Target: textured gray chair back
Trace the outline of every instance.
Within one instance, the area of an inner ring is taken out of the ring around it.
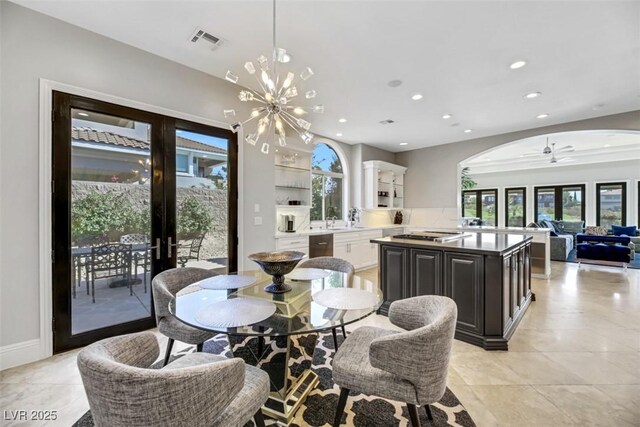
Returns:
[[[245,371],[244,362],[240,358],[176,369],[147,369],[157,359],[159,352],[157,339],[151,331],[105,339],[87,347],[78,354],[78,365],[90,406],[95,425],[112,427],[163,426],[187,425],[191,426],[210,425],[235,397],[243,387]]]
[[[176,293],[187,286],[204,279],[211,277],[216,276],[216,273],[210,270],[192,267],[186,267],[182,268],[175,268],[164,271],[155,276],[152,282],[152,288],[157,324],[164,317],[172,316],[168,308],[170,303],[174,300]]]
[[[429,404],[438,401],[443,395],[446,389],[447,375],[457,318],[457,306],[451,298],[440,296],[421,296],[393,302],[389,310],[389,320],[395,325],[408,331],[375,339],[370,346],[370,361],[372,366],[388,371],[412,383],[416,389],[418,402],[422,404]]]
[[[355,273],[355,269],[353,265],[347,261],[339,258],[331,257],[316,257],[303,262],[298,266],[301,268],[317,268],[341,272],[346,273],[349,275],[353,275]]]

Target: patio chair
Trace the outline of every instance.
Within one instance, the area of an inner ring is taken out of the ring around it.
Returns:
[[[73,298],[76,298],[76,286],[80,287],[84,271],[87,296],[90,294],[88,265],[90,261],[90,253],[91,247],[102,245],[108,243],[108,238],[103,235],[95,236],[75,238],[73,243],[75,247],[72,250],[72,266],[74,270],[74,276],[72,283]]]
[[[198,261],[200,256],[200,252],[203,240],[204,240],[204,235],[198,236],[179,243],[177,250],[177,263],[182,267],[186,267],[187,262],[191,260]]]
[[[121,236],[120,243],[129,244],[144,244],[145,248],[142,250],[136,250],[132,252],[132,259],[133,273],[132,275],[136,280],[137,276],[138,267],[143,267],[143,279],[144,293],[147,293],[147,274],[150,273],[150,249],[148,244],[147,235],[140,233],[134,233],[132,234],[128,234]]]
[[[106,244],[100,246],[92,247],[90,259],[87,265],[91,282],[91,290],[92,302],[95,303],[95,281],[99,279],[112,278],[119,278],[129,285],[130,295],[133,295],[131,283],[131,244]]]

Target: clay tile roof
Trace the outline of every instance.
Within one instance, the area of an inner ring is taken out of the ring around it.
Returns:
[[[148,150],[150,146],[148,142],[120,135],[110,132],[100,131],[90,128],[86,128],[72,127],[72,140],[96,143],[101,143],[121,147],[137,149]],[[208,152],[218,154],[227,154],[226,150],[199,142],[178,136],[176,140],[177,147]]]

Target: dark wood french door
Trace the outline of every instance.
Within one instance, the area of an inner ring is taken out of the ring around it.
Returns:
[[[151,281],[156,274],[168,268],[193,266],[224,271],[237,271],[237,140],[235,134],[227,130],[127,107],[54,91],[53,96],[52,232],[53,237],[53,310],[54,352],[85,345],[105,337],[148,329],[155,326]]]

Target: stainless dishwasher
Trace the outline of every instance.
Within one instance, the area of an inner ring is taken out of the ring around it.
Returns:
[[[323,234],[319,235],[313,235],[309,236],[309,258],[312,258],[324,256],[333,256],[333,234]]]

